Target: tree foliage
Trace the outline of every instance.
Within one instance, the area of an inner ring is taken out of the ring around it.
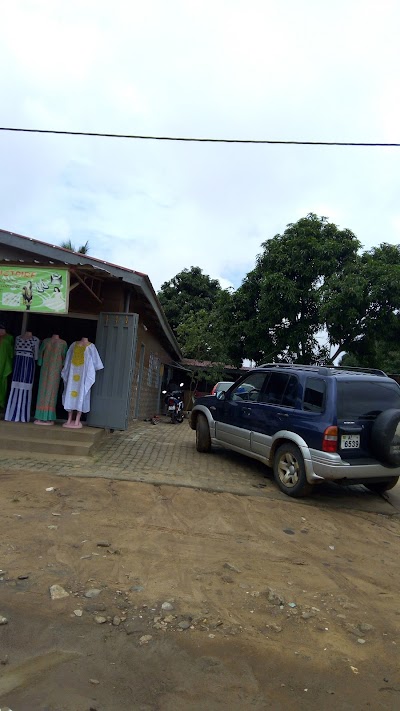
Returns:
[[[88,254],[89,250],[89,244],[88,240],[84,245],[82,245],[78,248],[75,247],[70,239],[63,241],[60,246],[65,249],[66,249],[82,254]]]
[[[185,269],[179,273],[170,280],[162,284],[158,296],[170,324],[176,334],[179,327],[191,313],[196,314],[203,309],[208,311],[212,309],[216,298],[221,290],[219,282],[204,274],[200,268],[192,266],[190,269]]]
[[[342,304],[349,319],[352,317],[354,321],[352,331],[343,342],[343,349],[347,351],[341,362],[344,365],[379,368],[391,373],[400,373],[400,246],[384,243],[361,255],[359,259],[359,268],[357,272],[346,276],[346,281],[335,288],[347,297],[342,299]],[[338,321],[338,312],[332,311],[331,320]],[[337,334],[337,325],[332,325],[331,332]]]
[[[232,296],[230,291],[220,289],[210,309],[202,308],[196,312],[191,311],[177,328],[177,334],[184,356],[202,361],[209,361],[215,364],[227,364],[229,357],[229,343],[230,339],[229,326],[231,312]]]
[[[340,365],[345,366],[369,368],[379,368],[390,374],[400,374],[400,348],[399,344],[400,328],[400,323],[397,322],[391,332],[389,332],[387,339],[368,338],[364,338],[354,343],[341,359]]]
[[[218,282],[205,275],[199,267],[184,270],[162,286],[159,297],[184,353],[187,357],[239,366],[245,357],[257,362],[283,361],[303,363],[331,363],[344,356],[342,363],[381,368],[390,372],[400,372],[400,289],[400,246],[385,243],[363,252],[359,241],[350,229],[340,229],[325,218],[311,213],[294,224],[289,224],[284,232],[264,242],[254,268],[245,277],[236,292],[222,290]]]
[[[354,265],[349,265],[341,275],[333,274],[326,286],[322,310],[331,346],[337,345],[333,358],[344,351],[352,353],[357,358],[374,364],[369,367],[382,367],[375,362],[382,357],[381,345],[386,342],[393,343],[394,335],[399,333],[399,325],[397,311],[400,305],[400,250],[398,246],[383,243],[379,246],[358,256]]]
[[[228,341],[226,324],[229,320],[229,315],[232,298],[231,293],[227,290],[222,290],[219,282],[204,274],[199,267],[192,267],[182,271],[169,281],[163,284],[158,295],[170,324],[176,335],[184,356],[201,361],[209,361],[213,363],[212,369],[213,377],[215,368],[221,372],[221,363],[225,363],[228,356]]]
[[[322,346],[318,336],[324,327],[323,306],[327,283],[333,274],[339,277],[356,262],[360,244],[353,233],[348,229],[341,230],[325,218],[310,214],[293,224],[289,224],[284,232],[263,243],[263,250],[257,259],[256,266],[245,278],[235,295],[235,303],[242,355],[258,362],[275,359],[308,363],[326,359],[328,355],[327,343]]]

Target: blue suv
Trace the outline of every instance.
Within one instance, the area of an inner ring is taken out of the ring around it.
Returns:
[[[363,484],[374,492],[382,493],[394,487],[400,476],[400,386],[382,371],[350,368],[280,364],[266,364],[256,368],[236,382],[225,392],[197,399],[190,417],[190,427],[196,431],[196,447],[199,452],[209,452],[212,445],[219,445],[256,459],[273,468],[274,477],[281,490],[289,496],[298,497],[311,493],[313,486],[321,481],[328,480],[346,484],[354,483]]]

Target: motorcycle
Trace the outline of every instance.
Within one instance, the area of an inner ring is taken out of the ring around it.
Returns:
[[[166,396],[164,401],[167,407],[167,414],[170,416],[172,424],[182,423],[184,419],[184,414],[183,410],[184,406],[183,399],[183,394],[182,390],[175,390],[168,394],[166,390],[162,392]],[[182,387],[184,383],[180,383],[180,387]]]

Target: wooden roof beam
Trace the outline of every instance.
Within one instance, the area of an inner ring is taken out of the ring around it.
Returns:
[[[98,296],[86,283],[75,270],[71,270],[71,272],[92,296],[101,304],[103,303],[103,300],[100,298]]]

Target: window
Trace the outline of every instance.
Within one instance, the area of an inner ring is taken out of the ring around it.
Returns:
[[[338,419],[356,420],[359,418],[367,417],[373,419],[384,410],[391,408],[400,409],[400,388],[396,383],[388,378],[387,382],[344,381],[340,380],[337,384],[337,413]]]
[[[153,379],[154,381],[154,387],[158,387],[159,385],[160,364],[160,360],[156,354],[150,352],[149,361],[149,365],[147,375],[147,386],[153,386]]]
[[[325,400],[325,383],[322,379],[309,377],[306,381],[303,402],[303,410],[319,413],[323,412]]]
[[[270,404],[280,405],[289,382],[290,376],[287,374],[279,372],[271,372],[269,379],[261,400],[262,402]]]
[[[233,401],[244,401],[257,402],[259,399],[259,395],[266,377],[265,373],[258,372],[250,374],[248,377],[232,390],[230,399]]]
[[[282,406],[294,408],[296,404],[297,397],[298,391],[298,379],[294,376],[290,376],[283,396],[281,404]]]

